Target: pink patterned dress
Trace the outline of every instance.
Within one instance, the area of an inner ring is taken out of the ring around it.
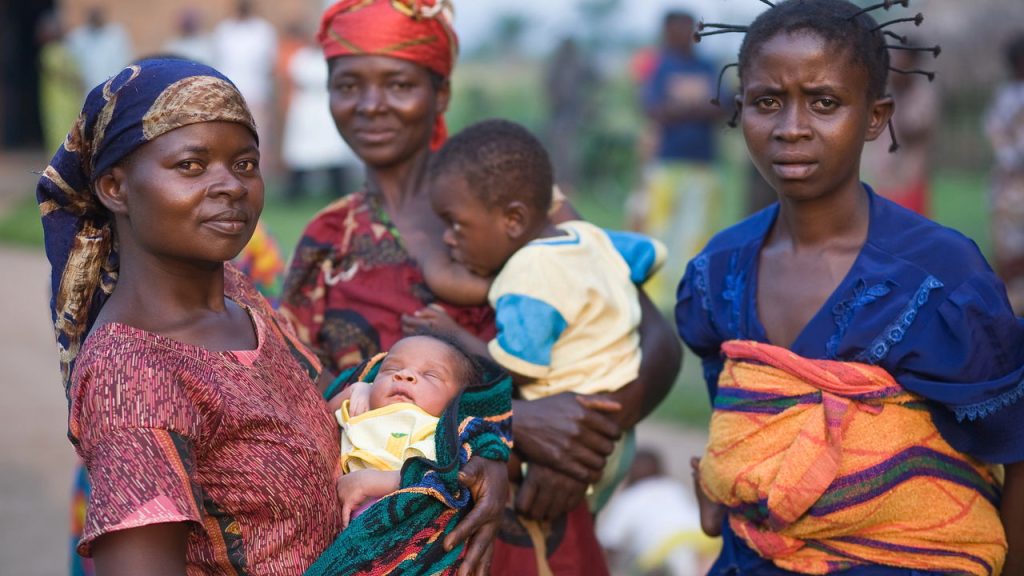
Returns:
[[[189,574],[299,575],[326,549],[340,530],[340,511],[334,487],[339,442],[337,428],[312,383],[321,367],[237,272],[229,272],[228,295],[248,311],[258,334],[256,350],[214,352],[121,324],[103,324],[89,336],[78,359],[71,390],[70,435],[90,474],[92,493],[79,552],[89,557],[94,539],[111,532],[158,523],[186,522],[192,529],[188,537],[186,559]]]

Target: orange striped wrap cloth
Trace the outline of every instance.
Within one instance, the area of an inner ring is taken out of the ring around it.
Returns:
[[[999,487],[989,467],[953,449],[940,435],[921,399],[903,390],[884,369],[866,364],[802,358],[783,348],[754,342],[733,340],[722,344],[725,360],[711,421],[709,445],[700,466],[700,482],[707,496],[728,507],[730,526],[751,548],[783,569],[810,574],[824,574],[860,565],[882,565],[974,575],[999,575],[1008,548],[998,513]]]

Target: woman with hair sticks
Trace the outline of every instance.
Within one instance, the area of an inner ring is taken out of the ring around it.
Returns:
[[[442,243],[443,223],[433,212],[425,185],[428,160],[447,137],[443,118],[450,96],[449,78],[458,49],[447,2],[395,0],[343,0],[325,11],[319,36],[328,62],[332,114],[341,135],[366,166],[366,189],[329,205],[310,222],[292,260],[281,308],[293,320],[300,338],[312,347],[330,370],[341,371],[389,348],[406,331],[414,331],[427,321],[416,315],[428,307],[442,307],[456,322],[484,339],[494,336],[494,316],[487,306],[460,308],[437,301],[427,288],[418,263],[432,250],[445,250]],[[497,543],[492,573],[530,574],[536,562],[535,543],[549,548],[544,556],[557,574],[598,574],[607,572],[582,495],[589,483],[597,480],[620,432],[636,423],[662,399],[673,382],[680,359],[677,340],[646,298],[641,329],[644,360],[638,380],[617,393],[592,396],[561,395],[534,402],[513,401],[515,450],[531,463],[530,472],[515,498],[515,508],[537,519],[552,520],[550,532],[533,539],[517,526],[503,526]],[[497,534],[501,514],[480,534]]]
[[[1024,401],[1024,324],[1013,315],[1005,289],[972,241],[879,196],[858,178],[863,144],[882,136],[893,112],[893,99],[884,93],[889,65],[886,25],[922,19],[921,15],[878,23],[868,12],[898,3],[888,1],[865,9],[844,0],[788,0],[773,5],[750,25],[739,53],[740,123],[752,161],[778,195],[778,202],[717,235],[689,265],[678,291],[677,324],[684,341],[701,357],[714,409],[706,455],[697,463],[704,531],[723,536],[723,549],[711,575],[846,574],[851,575],[1024,574]]]

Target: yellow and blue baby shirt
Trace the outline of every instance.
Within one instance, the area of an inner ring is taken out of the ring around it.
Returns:
[[[534,240],[517,251],[508,261],[493,282],[488,298],[496,313],[497,336],[487,345],[491,356],[506,369],[535,380],[519,388],[524,399],[534,399],[564,392],[595,393],[616,390],[637,377],[641,355],[638,330],[641,315],[636,284],[644,281],[664,263],[666,250],[660,242],[637,233],[607,231],[583,221],[571,221],[558,225],[562,235]]]

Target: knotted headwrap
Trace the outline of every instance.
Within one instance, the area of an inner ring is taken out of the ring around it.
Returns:
[[[326,60],[338,56],[367,55],[385,56],[407,60],[424,67],[447,79],[451,74],[458,51],[458,41],[452,25],[452,10],[448,0],[340,0],[324,12],[318,36]],[[432,150],[439,149],[448,136],[443,115],[437,115],[430,144]]]
[[[228,79],[210,67],[182,59],[149,59],[129,66],[89,92],[79,117],[65,140],[41,175],[36,190],[41,216],[46,250],[51,266],[51,309],[66,394],[69,386],[74,360],[102,305],[113,291],[118,276],[118,252],[113,233],[111,215],[99,201],[91,185],[95,180],[141,145],[179,127],[209,121],[227,121],[241,123],[257,135],[253,119],[241,95]]]

